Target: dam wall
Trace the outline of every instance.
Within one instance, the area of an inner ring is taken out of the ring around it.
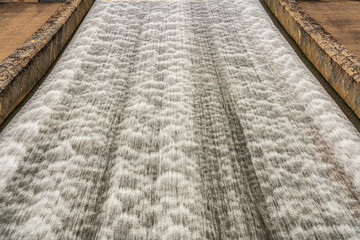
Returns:
[[[360,239],[360,204],[360,134],[318,80],[306,66],[269,17],[259,0],[153,1],[119,1],[97,0],[93,5],[70,42],[29,100],[16,110],[0,133],[0,239],[170,239]]]
[[[69,0],[63,4],[55,14],[21,46],[2,62],[0,62],[0,124],[5,120],[8,115],[12,112],[43,76],[54,62],[59,54],[71,37],[92,5],[95,0]]]
[[[356,114],[360,119],[360,59],[352,53],[341,44],[310,16],[293,0],[264,0],[264,1],[288,33],[295,41],[306,56],[323,76]]]
[[[70,38],[95,0],[69,0],[36,32],[19,48],[10,56],[0,63],[0,125],[31,90],[42,77],[54,62],[59,54]],[[271,10],[288,33],[296,42],[307,57],[330,84],[351,108],[359,118],[360,116],[360,60],[342,45],[300,7],[295,1],[287,0],[264,0]]]

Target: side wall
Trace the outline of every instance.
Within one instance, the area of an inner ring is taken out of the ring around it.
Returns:
[[[288,33],[296,42],[307,57],[324,77],[356,114],[360,119],[360,59],[352,54],[352,53],[339,43],[312,18],[293,0],[264,0],[264,1]]]
[[[95,0],[67,0],[53,16],[18,49],[13,52],[10,56],[0,63],[0,125],[31,90],[47,71],[54,62],[61,51],[71,37],[78,26],[92,5]]]

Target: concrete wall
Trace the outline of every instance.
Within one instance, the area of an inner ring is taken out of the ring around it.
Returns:
[[[339,43],[321,26],[302,9],[299,6],[294,0],[263,0],[265,2],[289,34],[296,42],[307,57],[330,84],[345,101],[360,119],[360,59],[352,54],[352,53]]]
[[[19,2],[23,3],[26,2],[64,2],[67,0],[0,0],[0,3],[10,3]]]
[[[67,0],[53,16],[18,49],[13,52],[14,53],[0,63],[0,125],[6,118],[24,98],[48,70],[72,35],[95,0]]]

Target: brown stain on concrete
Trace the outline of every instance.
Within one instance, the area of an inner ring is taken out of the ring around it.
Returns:
[[[37,31],[23,44],[18,48],[8,57],[2,62],[0,62],[0,125],[5,119],[11,113],[37,83],[50,67],[56,58],[68,41],[92,5],[95,0],[67,0],[67,2],[63,3],[53,16],[47,20],[45,24]]]
[[[343,45],[341,44],[313,18],[293,0],[263,0],[265,2],[284,28],[295,41],[306,56],[336,91],[344,100],[360,119],[360,58],[356,56]]]
[[[333,36],[342,44],[358,57],[360,57],[360,1],[344,0],[320,1],[314,1],[302,0],[297,3],[318,22],[327,31]]]
[[[1,62],[19,47],[47,21],[54,13],[58,10],[62,3],[0,3],[0,62]]]

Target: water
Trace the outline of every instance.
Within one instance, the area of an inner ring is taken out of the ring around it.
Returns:
[[[360,135],[317,81],[310,73],[274,26],[257,0],[229,1],[97,1],[53,70],[34,95],[0,134],[0,239],[356,239],[360,238],[360,207],[359,203],[360,179]]]

